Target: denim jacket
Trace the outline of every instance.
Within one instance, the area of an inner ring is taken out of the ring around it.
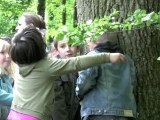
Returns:
[[[116,64],[108,63],[99,65],[79,72],[79,76],[77,80],[77,85],[76,89],[77,95],[82,97],[81,104],[81,117],[92,115],[110,115],[121,116],[132,117],[136,117],[136,104],[133,92],[136,86],[136,79],[135,70],[133,62],[130,57],[126,55],[127,59],[127,63]],[[88,54],[95,54],[100,53],[97,51],[93,51]]]
[[[12,90],[12,86],[10,82],[10,77],[7,75],[0,75],[0,120],[6,120],[6,119],[8,115],[9,111],[13,98]]]

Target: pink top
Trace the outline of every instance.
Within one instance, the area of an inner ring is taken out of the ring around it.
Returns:
[[[23,114],[19,112],[13,111],[15,110],[10,110],[10,112],[8,116],[7,120],[41,120],[37,118],[29,115]]]

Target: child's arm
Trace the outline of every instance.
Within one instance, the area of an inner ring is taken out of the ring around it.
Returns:
[[[90,68],[89,68],[85,70],[79,72],[79,75],[77,79],[76,92],[77,96],[81,98],[83,98],[83,96],[95,87],[97,81],[96,80],[96,79],[98,75],[98,66]]]
[[[99,53],[101,54],[91,55],[86,55],[75,57],[68,59],[54,60],[54,62],[50,64],[49,69],[50,67],[50,72],[54,74],[51,75],[55,75],[56,74],[58,76],[64,74],[70,73],[71,72],[83,70],[97,65],[100,64],[106,63],[109,62],[114,63],[118,63],[125,62],[125,60],[126,60],[124,55],[119,53]]]

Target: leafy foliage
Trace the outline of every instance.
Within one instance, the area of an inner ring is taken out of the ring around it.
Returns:
[[[32,11],[32,12],[36,10],[35,2],[36,3],[37,3],[36,0],[31,1],[33,2],[28,1],[18,0],[1,0],[0,3],[0,17],[1,15],[0,20],[0,36],[11,36],[15,31],[16,24],[19,17],[23,12],[28,11]]]
[[[73,12],[74,0],[67,0],[65,5],[62,5],[61,1],[57,0],[51,1],[53,0],[46,0],[46,14],[45,12],[46,16],[45,17],[47,25],[47,31],[46,40],[47,38],[48,42],[51,42],[52,40],[52,38],[55,32],[58,28],[62,26],[62,13],[65,8],[66,11],[66,15],[67,13],[66,18],[67,24],[70,23],[72,23],[73,19]]]
[[[69,25],[62,26],[57,29],[54,30],[54,32],[52,32],[52,35],[56,37],[54,38],[60,40],[67,39],[68,39],[69,43],[73,45],[78,44],[82,44],[86,41],[84,40],[91,40],[95,41],[98,37],[104,33],[104,32],[109,31],[119,30],[119,31],[135,29],[145,27],[153,26],[157,29],[160,29],[160,13],[158,13],[152,12],[147,14],[145,10],[142,10],[138,9],[131,15],[129,15],[127,19],[122,23],[119,22],[114,18],[118,17],[119,13],[120,12],[115,10],[108,16],[104,16],[104,18],[100,19],[95,19],[94,21],[90,20],[88,21],[84,24],[78,24],[78,26],[74,28]]]

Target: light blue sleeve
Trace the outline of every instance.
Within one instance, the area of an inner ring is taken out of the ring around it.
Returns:
[[[13,98],[13,94],[12,93],[8,93],[4,90],[0,89],[0,105],[9,106],[10,108]]]
[[[98,72],[97,67],[91,67],[93,68],[89,68],[85,70],[79,72],[79,77],[77,79],[76,94],[80,97],[82,97],[91,90],[95,87],[96,83],[96,79],[98,75]]]

